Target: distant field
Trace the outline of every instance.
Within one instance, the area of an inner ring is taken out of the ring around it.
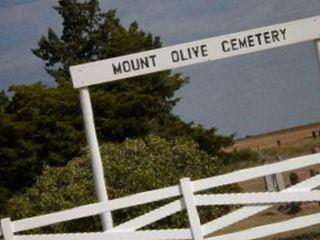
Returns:
[[[318,139],[320,139],[320,123],[317,123],[298,127],[269,133],[255,136],[249,137],[242,139],[237,140],[234,147],[240,149],[248,148],[251,149],[258,150],[295,144],[300,144],[312,142],[314,141],[313,136],[313,132],[315,133]]]
[[[250,137],[243,139],[236,140],[234,147],[238,149],[251,149],[259,152],[261,157],[265,163],[277,161],[277,157],[279,156],[283,159],[287,159],[293,157],[310,154],[316,149],[320,150],[320,123],[308,125],[255,136]],[[277,207],[275,207],[262,213],[242,221],[219,232],[218,234],[242,230],[252,227],[285,220],[290,218],[313,213],[318,213],[320,210],[319,204],[315,203],[311,204],[307,204],[300,213],[294,216],[291,216],[277,211]],[[265,240],[316,240],[320,240],[320,226],[319,225],[312,227],[292,232],[284,233],[279,235],[261,239]],[[251,181],[244,182],[240,184],[245,192],[257,192],[266,191],[263,179],[259,178]],[[308,177],[308,168],[295,171],[295,172]],[[287,186],[289,183],[288,172],[283,174]],[[319,172],[320,172],[320,166],[311,167]],[[261,165],[261,161],[253,164],[256,165]],[[316,135],[315,139],[313,136],[313,131]],[[243,168],[243,165],[237,166]]]

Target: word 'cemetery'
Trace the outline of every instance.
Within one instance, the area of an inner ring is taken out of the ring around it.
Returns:
[[[258,46],[266,44],[269,44],[286,40],[286,28],[283,28],[283,29],[268,31],[262,33],[258,33],[246,36],[242,38],[233,38],[229,40],[224,40],[221,45],[222,45],[223,52],[227,52],[239,50],[245,48],[249,48]]]

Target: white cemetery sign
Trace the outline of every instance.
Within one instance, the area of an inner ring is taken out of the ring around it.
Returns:
[[[79,88],[107,82],[160,71],[171,69],[214,60],[222,59],[255,52],[317,39],[320,39],[320,16],[256,29],[222,36],[178,45],[114,58],[70,67],[70,70],[75,88]]]
[[[320,54],[320,16],[305,19],[203,40],[110,59],[74,66],[70,70],[74,86],[80,93],[80,100],[84,118],[86,135],[88,141],[96,189],[99,202],[63,211],[20,220],[12,221],[8,218],[0,220],[0,236],[7,240],[99,240],[104,239],[113,240],[144,240],[187,239],[200,240],[204,239],[215,240],[244,240],[255,239],[320,224],[320,213],[310,215],[227,234],[210,237],[211,234],[233,224],[263,211],[278,203],[320,201],[320,191],[314,190],[320,186],[320,175],[314,176],[296,185],[278,192],[215,194],[206,195],[196,194],[198,192],[226,185],[272,175],[276,176],[280,173],[320,164],[320,154],[309,155],[259,167],[251,168],[210,178],[193,181],[182,179],[178,185],[132,195],[123,198],[108,200],[98,142],[95,129],[92,109],[88,87],[94,85],[169,69],[256,52],[306,41],[314,41]],[[30,234],[15,234],[23,231],[81,218],[92,216],[100,214],[104,232],[66,234],[48,234],[44,235]],[[117,210],[177,197],[181,198],[150,212],[114,227],[112,221],[111,212]],[[190,223],[190,228],[146,231],[138,230],[148,225],[185,209]],[[197,206],[222,205],[233,205],[246,205],[226,215],[202,225],[198,216]]]

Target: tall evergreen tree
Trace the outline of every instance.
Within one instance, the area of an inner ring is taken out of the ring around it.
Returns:
[[[50,28],[46,36],[42,37],[38,43],[38,48],[32,50],[35,55],[44,60],[47,72],[53,77],[59,86],[70,87],[71,83],[69,72],[69,67],[76,64],[84,63],[157,48],[162,46],[160,39],[140,29],[137,23],[133,22],[128,28],[124,27],[116,16],[116,10],[111,10],[106,13],[102,13],[97,0],[84,1],[70,0],[60,0],[56,9],[63,19],[63,30],[60,36]],[[127,137],[143,136],[151,131],[153,120],[170,115],[173,107],[178,99],[174,98],[174,93],[189,80],[179,74],[173,74],[169,71],[157,73],[92,88],[96,120],[100,136],[103,140],[110,140],[121,141]]]

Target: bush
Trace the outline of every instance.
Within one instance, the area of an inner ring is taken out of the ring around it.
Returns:
[[[281,238],[276,238],[279,240],[316,240],[320,239],[320,232],[318,231],[313,231],[315,232],[311,232],[297,235],[289,237]]]
[[[110,198],[117,198],[140,192],[164,187],[177,184],[181,178],[186,177],[193,179],[198,179],[219,174],[225,171],[222,161],[199,150],[197,145],[190,140],[178,139],[169,141],[155,136],[149,136],[144,139],[127,140],[120,144],[108,143],[101,148],[108,192]],[[47,167],[34,186],[21,195],[14,197],[8,201],[6,214],[14,219],[27,217],[56,211],[95,202],[94,188],[90,166],[90,162],[85,158],[78,158],[68,163],[67,167]],[[87,219],[79,220],[48,227],[41,232],[74,232],[93,231],[101,229],[98,217]],[[113,212],[114,220],[116,224],[135,217],[167,202],[161,202]],[[150,228],[177,227],[184,227],[188,223],[184,213],[180,213],[154,224]],[[203,221],[208,221],[227,212],[230,208],[217,206],[199,210]],[[235,186],[217,188],[214,192],[226,192],[240,190]]]
[[[229,153],[229,154],[225,161],[227,161],[224,163],[234,168],[239,168],[252,166],[263,163],[263,158],[258,152],[248,149],[239,149],[241,150],[236,149]]]

